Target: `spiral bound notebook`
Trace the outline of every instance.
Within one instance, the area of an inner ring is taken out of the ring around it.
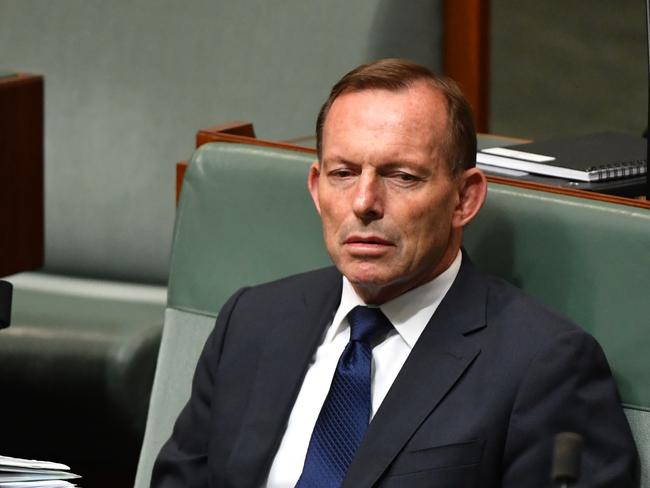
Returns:
[[[583,136],[562,138],[503,147],[485,148],[477,154],[477,162],[480,166],[493,167],[587,182],[604,181],[643,175],[647,172],[646,150],[647,140],[641,137],[617,132],[602,132]]]

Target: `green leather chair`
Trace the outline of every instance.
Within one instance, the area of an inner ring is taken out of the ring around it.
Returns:
[[[145,435],[135,487],[148,487],[152,464],[163,442],[169,437],[175,419],[189,395],[191,378],[199,353],[221,305],[238,288],[329,264],[322,242],[320,222],[306,188],[307,169],[315,156],[309,154],[239,144],[211,143],[196,150],[185,177],[175,226],[165,324]],[[466,247],[480,267],[510,280],[548,304],[562,310],[594,334],[604,346],[620,388],[622,398],[644,462],[643,487],[649,488],[648,470],[650,459],[650,369],[646,358],[650,343],[648,290],[650,286],[650,212],[626,207],[492,184],[485,208],[467,231]]]
[[[650,211],[643,209],[512,187],[492,184],[489,188],[488,199],[478,218],[470,224],[465,237],[465,245],[475,261],[483,270],[503,277],[572,319],[596,337],[604,349],[616,380],[626,415],[631,426],[641,458],[642,471],[641,487],[650,488],[650,359],[650,302],[647,297],[650,284]]]
[[[319,219],[306,189],[307,169],[312,158],[303,153],[226,143],[211,143],[203,146],[194,153],[184,179],[175,225],[165,322],[145,436],[136,479],[136,488],[148,487],[153,462],[163,442],[169,437],[173,423],[189,395],[191,379],[199,353],[221,306],[232,293],[244,285],[264,282],[289,274],[327,265],[329,261],[321,237]]]

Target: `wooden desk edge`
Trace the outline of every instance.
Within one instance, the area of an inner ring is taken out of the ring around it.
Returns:
[[[248,131],[247,127],[250,126],[250,132],[254,134],[251,123],[239,121],[220,125],[198,131],[196,138],[196,147],[211,142],[222,142],[248,144],[266,147],[285,149],[312,154],[316,154],[316,149],[309,147],[296,145],[289,142],[274,141],[258,139],[254,136],[239,135]],[[511,178],[492,176],[487,176],[488,182],[506,185],[573,197],[623,205],[639,208],[650,209],[650,201],[591,192],[577,189],[561,188],[541,183],[519,181]],[[177,163],[176,180],[176,201],[178,204],[183,178],[188,162],[184,161]]]

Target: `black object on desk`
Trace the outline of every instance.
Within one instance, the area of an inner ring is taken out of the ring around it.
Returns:
[[[11,315],[12,293],[13,288],[11,283],[4,281],[0,280],[0,329],[8,327],[10,324]]]
[[[566,137],[509,146],[483,149],[477,156],[479,162],[504,168],[524,171],[536,174],[589,182],[606,181],[645,174],[647,167],[646,157],[647,143],[645,138],[634,135],[616,132],[601,132],[578,136]]]
[[[511,178],[515,180],[537,183],[569,189],[575,189],[627,197],[634,197],[645,194],[647,163],[647,139],[638,136],[613,132],[604,132],[575,137],[567,137],[529,143],[481,149],[477,155],[478,166],[488,174]]]

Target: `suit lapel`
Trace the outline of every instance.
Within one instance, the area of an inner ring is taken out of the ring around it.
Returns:
[[[283,323],[269,324],[269,330],[273,330],[261,355],[249,403],[245,412],[240,436],[233,445],[233,450],[227,466],[229,480],[232,487],[260,487],[264,480],[260,479],[267,472],[285,429],[286,423],[312,357],[333,314],[340,301],[341,287],[341,276],[336,272],[332,272],[312,288],[296,291],[296,311],[292,314],[287,314]]]
[[[378,479],[427,417],[437,406],[480,352],[479,348],[466,341],[463,336],[486,325],[485,311],[486,307],[487,285],[464,255],[463,264],[455,281],[417,342],[370,425],[349,470],[343,488],[358,488],[371,487]]]

